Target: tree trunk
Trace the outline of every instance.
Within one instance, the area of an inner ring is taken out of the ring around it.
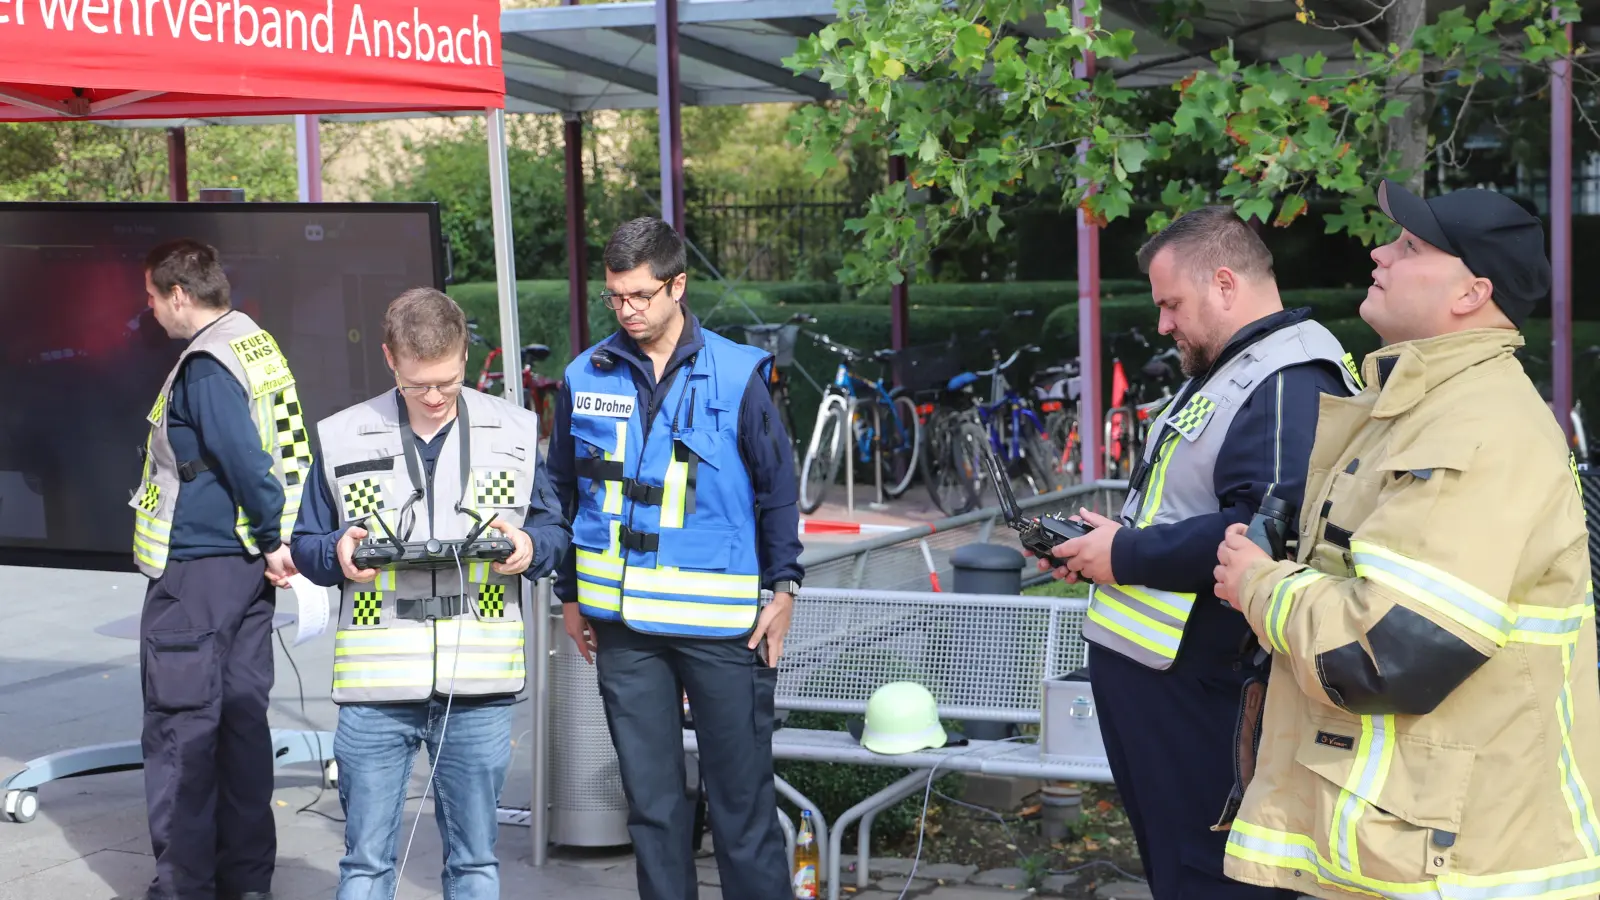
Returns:
[[[1408,188],[1421,197],[1425,186],[1425,169],[1428,152],[1428,124],[1431,114],[1431,99],[1425,89],[1421,72],[1413,74],[1399,74],[1389,79],[1387,87],[1390,96],[1406,102],[1405,112],[1388,122],[1388,146],[1391,151],[1398,151],[1400,155],[1398,164]],[[1425,22],[1426,0],[1394,0],[1385,15],[1388,40],[1403,52],[1412,46],[1414,34]]]

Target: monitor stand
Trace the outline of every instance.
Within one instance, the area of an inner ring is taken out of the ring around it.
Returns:
[[[39,805],[37,790],[41,785],[70,778],[143,769],[142,741],[136,739],[69,749],[27,761],[21,770],[0,781],[0,819],[25,824],[35,818]],[[331,789],[337,785],[337,771],[333,758],[333,732],[271,729],[274,765],[279,768],[296,763],[316,762],[322,765],[324,785]],[[99,634],[124,639],[138,640],[140,615],[135,615],[107,623],[94,630]],[[271,626],[276,631],[293,625],[298,620],[294,613],[278,612]]]

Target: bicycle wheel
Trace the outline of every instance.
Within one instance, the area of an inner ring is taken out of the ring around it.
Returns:
[[[947,516],[958,515],[971,509],[976,505],[976,497],[972,492],[970,482],[964,477],[957,477],[953,450],[953,446],[961,419],[955,411],[942,407],[935,410],[921,429],[922,435],[919,462],[922,478],[935,505]]]
[[[1030,423],[1025,422],[1020,444],[1025,460],[1025,475],[1032,482],[1036,493],[1050,493],[1061,489],[1066,486],[1059,469],[1061,452],[1049,436],[1033,430]]]
[[[894,398],[886,413],[892,413],[892,417],[885,415],[882,424],[880,452],[880,465],[884,492],[887,497],[897,498],[906,492],[917,473],[917,458],[921,443],[921,427],[915,403],[910,397],[902,395]]]
[[[1135,433],[1135,411],[1127,406],[1107,411],[1103,427],[1105,439],[1101,454],[1105,463],[1106,479],[1126,479],[1132,475],[1134,457],[1137,452]]]
[[[842,401],[830,396],[823,404],[801,468],[799,488],[800,511],[809,515],[820,507],[838,472],[847,441],[846,412]]]
[[[963,480],[967,486],[967,495],[970,499],[969,505],[960,512],[966,512],[981,505],[987,480],[986,470],[981,455],[991,450],[989,434],[982,426],[971,420],[963,418],[951,441],[950,452],[952,476]]]

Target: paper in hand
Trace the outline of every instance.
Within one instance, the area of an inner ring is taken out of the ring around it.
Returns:
[[[296,597],[298,609],[297,613],[298,629],[292,645],[298,646],[321,635],[326,631],[330,617],[330,607],[331,603],[329,589],[317,586],[311,582],[302,574],[297,573],[289,579],[289,585]]]

